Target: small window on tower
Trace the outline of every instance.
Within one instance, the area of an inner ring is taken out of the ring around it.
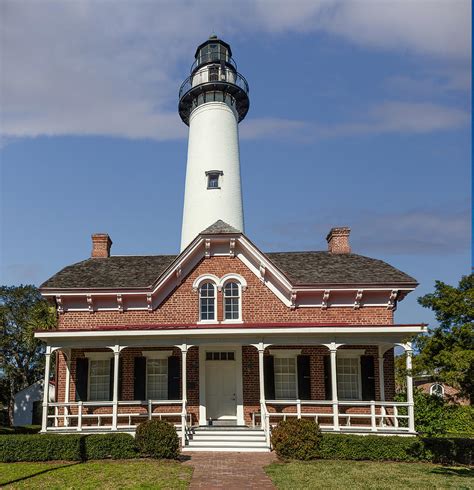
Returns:
[[[208,171],[210,172],[206,172],[207,180],[207,188],[210,189],[220,189],[220,184],[219,180],[222,173],[221,171]]]
[[[210,67],[209,68],[209,80],[210,82],[219,80],[219,67],[217,66],[212,66]]]

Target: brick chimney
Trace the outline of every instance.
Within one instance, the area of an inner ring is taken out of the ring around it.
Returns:
[[[346,227],[336,227],[331,229],[326,238],[328,245],[328,252],[335,254],[344,254],[351,253],[351,248],[349,242],[350,228]]]
[[[110,251],[112,243],[113,243],[108,234],[101,233],[92,234],[92,247],[91,258],[105,258],[110,257]]]

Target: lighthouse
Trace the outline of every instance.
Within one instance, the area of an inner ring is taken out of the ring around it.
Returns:
[[[246,80],[238,71],[229,45],[215,36],[211,37],[197,48],[190,75],[182,84],[179,93],[179,114],[184,123],[189,127],[187,164],[181,242],[181,251],[202,231],[218,220],[222,220],[241,232],[244,232],[244,223],[240,169],[238,125],[245,117],[249,108],[249,88]]]

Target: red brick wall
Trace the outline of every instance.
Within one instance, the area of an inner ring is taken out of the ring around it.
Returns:
[[[246,423],[251,423],[252,413],[259,412],[260,408],[259,403],[258,350],[251,346],[244,346],[242,354],[244,411]],[[269,355],[269,350],[286,349],[301,349],[301,354],[310,356],[311,387],[311,400],[325,400],[324,367],[324,356],[329,355],[329,350],[324,346],[315,346],[293,345],[285,346],[271,347],[265,351],[265,355]],[[387,401],[392,401],[395,393],[394,352],[391,348],[384,356],[384,375],[385,397]],[[378,360],[378,346],[349,345],[341,347],[341,349],[365,349],[365,354],[374,356],[375,378],[375,399],[380,401],[380,384]],[[294,406],[285,407],[281,406],[268,407],[270,411],[281,412],[295,412]],[[330,408],[309,406],[302,409],[307,412],[331,412]],[[361,409],[347,409],[347,413],[357,413]],[[366,412],[366,408],[361,411]]]
[[[242,346],[242,353],[243,397],[245,421],[250,424],[252,420],[252,413],[260,411],[259,402],[258,350],[252,346]],[[296,346],[272,347],[270,349],[287,348],[302,349],[302,354],[310,356],[311,384],[311,400],[325,400],[323,356],[328,355],[328,349],[323,346],[314,346],[310,347],[302,345]],[[199,415],[199,352],[197,346],[188,350],[187,361],[187,384],[188,412],[193,414],[193,423],[197,423]],[[133,400],[133,381],[134,357],[141,355],[142,350],[168,350],[173,349],[173,355],[181,356],[180,350],[172,347],[154,348],[126,348],[121,352],[122,366],[121,400]],[[394,372],[393,349],[385,353],[384,371],[386,400],[392,400],[394,393]],[[58,368],[58,401],[65,401],[65,377],[66,373],[64,356],[59,353]],[[380,400],[378,363],[377,359],[378,351],[376,346],[370,346],[350,345],[354,349],[366,349],[366,354],[375,356],[375,375],[376,399]],[[75,401],[75,383],[76,359],[84,356],[84,349],[73,349],[72,354],[70,392],[70,401]],[[179,412],[181,407],[173,405],[155,407],[154,412]],[[118,411],[122,413],[135,412],[145,413],[145,408],[123,406]],[[85,410],[84,413],[110,413],[110,407]],[[270,407],[271,411],[294,412],[294,407],[280,407]],[[318,406],[318,411],[325,412],[331,409]],[[306,407],[305,411],[315,411],[314,407]],[[351,409],[353,413],[358,410]],[[89,423],[95,424],[96,420]],[[86,351],[94,351],[93,348]],[[265,355],[269,354],[267,349]]]
[[[203,259],[165,301],[155,311],[96,312],[92,314],[87,312],[67,312],[59,316],[59,329],[99,328],[103,326],[118,326],[135,325],[196,323],[198,319],[198,293],[192,290],[192,285],[195,279],[202,274],[211,273],[221,277],[228,273],[238,273],[245,278],[248,284],[247,290],[243,294],[242,305],[243,321],[251,323],[257,322],[268,323],[315,322],[344,323],[353,325],[384,324],[393,323],[393,312],[383,307],[364,307],[359,309],[331,307],[327,309],[315,308],[298,308],[293,310],[282,303],[238,258],[222,257],[213,257],[208,259]],[[222,320],[222,292],[218,292],[218,320]]]

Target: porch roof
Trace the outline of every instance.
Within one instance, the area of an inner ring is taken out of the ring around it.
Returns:
[[[389,324],[365,325],[298,323],[300,324],[245,324],[229,325],[215,324],[187,325],[153,325],[117,326],[101,327],[101,329],[78,329],[44,330],[35,332],[35,337],[46,341],[56,339],[81,339],[116,338],[161,338],[166,337],[185,338],[207,338],[211,337],[228,338],[256,336],[293,336],[298,335],[308,337],[329,336],[335,336],[341,334],[362,335],[367,342],[367,335],[394,335],[404,337],[408,335],[426,332],[426,324]]]

